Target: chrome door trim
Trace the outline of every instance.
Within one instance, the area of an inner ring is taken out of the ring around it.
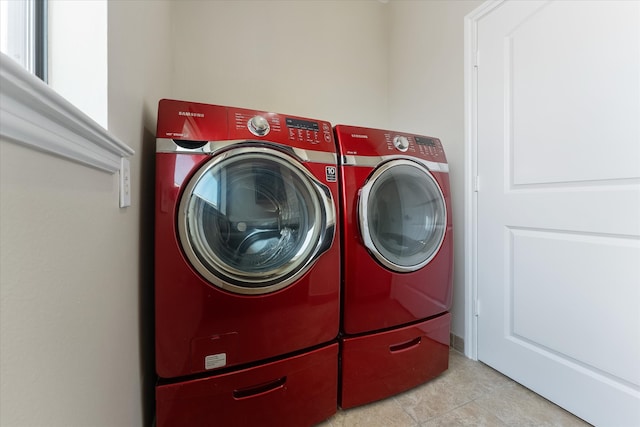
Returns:
[[[299,162],[278,150],[267,147],[246,146],[223,151],[216,155],[195,173],[188,183],[179,199],[178,218],[178,231],[179,243],[192,266],[211,284],[237,294],[255,295],[268,293],[285,288],[297,280],[308,271],[319,257],[332,246],[335,237],[336,219],[336,207],[329,188],[321,182]],[[313,227],[318,229],[307,233],[306,240],[301,249],[290,262],[286,264],[288,268],[281,268],[269,272],[249,273],[233,268],[219,260],[209,259],[216,272],[212,271],[202,262],[191,244],[187,222],[189,203],[194,189],[201,177],[214,167],[224,161],[237,156],[246,156],[264,158],[281,163],[300,175],[314,201],[317,217]],[[242,283],[263,284],[266,286],[254,287],[240,286]],[[309,240],[316,239],[315,245]]]
[[[240,148],[248,145],[257,146],[273,147],[286,152],[301,162],[320,163],[326,163],[337,164],[337,154],[329,152],[307,149],[303,149],[284,145],[272,142],[249,140],[208,141],[201,147],[193,149],[183,148],[176,144],[173,139],[167,138],[156,138],[156,153],[199,154],[204,154],[211,155],[223,150],[236,147]]]
[[[426,168],[420,163],[403,157],[389,161],[376,168],[360,191],[358,202],[358,216],[360,228],[360,234],[364,244],[367,248],[378,261],[386,267],[397,272],[405,273],[417,271],[427,265],[438,253],[443,243],[446,234],[447,222],[447,208],[443,192],[438,183]],[[433,252],[430,257],[418,264],[411,266],[403,266],[392,262],[383,255],[376,247],[371,236],[368,219],[368,204],[372,188],[377,180],[390,169],[401,165],[410,166],[418,169],[429,177],[435,185],[441,198],[444,209],[444,231],[436,249]]]
[[[406,155],[394,155],[372,156],[344,155],[340,157],[340,165],[349,166],[376,167],[382,163],[393,160],[409,160],[420,163],[430,171],[449,173],[449,167],[447,163],[434,162],[415,157],[409,157]]]

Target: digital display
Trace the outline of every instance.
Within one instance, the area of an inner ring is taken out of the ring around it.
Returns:
[[[311,131],[319,131],[319,124],[316,122],[298,119],[286,118],[286,127],[291,128]]]
[[[436,145],[436,139],[431,138],[419,137],[415,137],[416,141],[416,144],[426,146],[435,147]]]

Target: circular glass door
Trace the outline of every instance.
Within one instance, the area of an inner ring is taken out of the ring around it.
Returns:
[[[425,266],[436,254],[444,239],[447,217],[444,197],[440,188],[436,181],[426,168],[415,162],[408,160],[394,160],[377,167],[361,191],[358,209],[361,234],[365,245],[379,262],[390,269],[399,272],[408,272],[415,271]]]
[[[329,190],[294,159],[276,150],[262,147],[233,149],[216,156],[202,167],[189,182],[181,198],[178,215],[179,236],[184,252],[196,270],[211,284],[236,293],[247,294],[262,294],[286,287],[307,271],[317,257],[329,247],[333,238],[335,223],[335,209]]]

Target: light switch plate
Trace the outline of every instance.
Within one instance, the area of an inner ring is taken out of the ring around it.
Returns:
[[[119,184],[120,206],[122,208],[131,206],[131,181],[130,166],[130,162],[128,158],[122,158],[121,163],[119,177],[120,186]]]

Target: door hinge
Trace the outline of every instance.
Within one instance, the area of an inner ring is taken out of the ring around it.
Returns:
[[[474,61],[474,68],[478,68],[479,66],[479,60],[480,56],[479,51],[477,51],[475,52]]]
[[[475,176],[474,181],[474,192],[479,192],[480,182],[479,176]]]
[[[474,310],[474,316],[477,317],[479,316],[480,312],[480,301],[478,300],[475,301]]]

